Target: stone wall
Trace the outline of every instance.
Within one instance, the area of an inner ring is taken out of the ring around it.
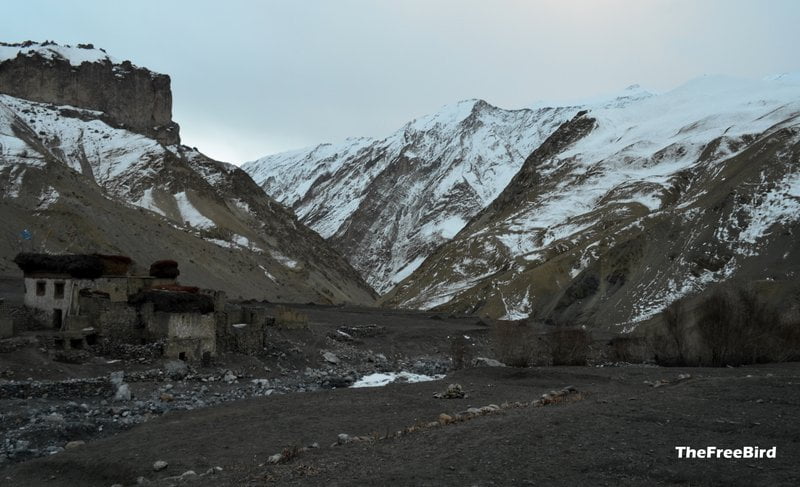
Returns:
[[[217,313],[217,325],[216,330],[218,351],[253,355],[259,353],[266,347],[266,326],[274,326],[274,318],[269,317],[265,308],[227,304],[224,313]]]
[[[140,343],[144,337],[145,331],[136,308],[130,306],[125,302],[116,302],[106,298],[91,296],[79,296],[81,315],[68,317],[66,329],[78,331],[92,326],[99,335],[114,342],[136,344]]]
[[[43,397],[54,398],[70,398],[109,397],[115,392],[116,388],[107,378],[93,378],[89,379],[70,379],[62,381],[11,381],[0,384],[0,399],[8,399],[12,398],[23,399]]]
[[[59,322],[70,313],[74,294],[74,281],[67,277],[26,277],[24,281],[25,285],[25,295],[24,302],[27,307],[38,311],[42,320],[50,324],[51,328],[61,329],[61,325],[55,321],[55,313],[60,312],[61,318]],[[56,294],[56,285],[62,285],[60,294]]]
[[[202,359],[204,354],[216,355],[217,350],[216,337],[216,319],[214,314],[153,312],[152,314],[142,314],[150,340],[166,339],[164,350],[164,355],[169,358],[177,358],[190,361],[198,361]]]
[[[179,143],[179,126],[171,120],[172,99],[169,76],[134,66],[128,61],[116,65],[109,62],[84,63],[79,66],[72,66],[69,61],[61,59],[46,59],[37,55],[17,57],[0,63],[0,92],[33,101],[71,106],[104,112],[103,122],[152,137],[167,145]],[[78,111],[65,109],[63,115],[77,117],[82,116]]]

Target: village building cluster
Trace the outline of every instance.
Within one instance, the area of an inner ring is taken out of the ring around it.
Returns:
[[[253,354],[265,347],[265,327],[275,323],[263,308],[227,302],[225,292],[180,285],[177,280],[180,273],[177,262],[168,259],[154,262],[146,272],[127,256],[91,254],[79,255],[58,255],[21,253],[14,260],[23,272],[25,289],[24,303],[34,314],[38,322],[48,329],[55,348],[80,349],[98,342],[134,344],[162,343],[164,357],[192,361],[206,361],[222,352]],[[0,332],[14,326],[0,324]]]

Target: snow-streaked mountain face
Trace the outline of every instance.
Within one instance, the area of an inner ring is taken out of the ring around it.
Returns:
[[[758,81],[719,77],[701,77],[667,93],[618,104],[586,105],[586,112],[564,124],[543,144],[536,148],[502,193],[451,241],[442,246],[385,298],[385,303],[405,307],[475,311],[509,319],[527,318],[630,329],[651,317],[682,295],[698,292],[710,283],[733,278],[795,280],[800,269],[797,236],[800,226],[800,84],[790,74]]]
[[[373,304],[375,294],[345,260],[315,233],[298,222],[292,213],[266,196],[247,174],[234,166],[207,158],[195,149],[176,144],[167,145],[145,135],[121,128],[105,112],[36,102],[0,94],[0,213],[7,226],[0,241],[0,271],[15,272],[11,260],[19,248],[14,234],[27,227],[34,232],[34,245],[50,252],[97,251],[129,255],[142,264],[162,258],[174,258],[180,262],[183,282],[226,290],[236,297],[305,302]]]
[[[455,236],[475,214],[497,197],[518,170],[527,156],[561,124],[578,112],[572,107],[503,110],[480,100],[468,100],[449,106],[434,114],[412,121],[386,139],[358,138],[270,156],[242,166],[274,199],[293,208],[300,219],[327,239],[347,257],[377,291],[386,292],[412,273],[438,246]]]

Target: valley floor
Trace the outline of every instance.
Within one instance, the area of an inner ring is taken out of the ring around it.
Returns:
[[[764,366],[720,369],[680,369],[630,366],[626,367],[473,368],[455,372],[443,380],[366,389],[339,389],[247,399],[200,410],[171,412],[122,433],[44,458],[9,466],[0,472],[3,484],[24,486],[135,485],[140,476],[155,485],[177,485],[189,481],[177,477],[193,469],[192,485],[765,485],[799,485],[800,476],[796,467],[800,449],[800,426],[797,422],[800,398],[800,363]],[[777,459],[678,460],[675,446],[738,448],[745,446],[777,447]],[[442,412],[454,417],[459,411],[493,404],[509,408],[459,422],[427,427],[395,437],[391,433],[414,425],[436,421]],[[579,391],[563,402],[536,407],[529,404],[546,392],[570,385]],[[267,459],[287,447],[315,444],[319,445],[282,464],[270,465]],[[468,397],[459,399],[438,399],[433,396],[454,382],[462,385]],[[393,437],[334,445],[343,434]],[[151,466],[159,459],[170,465],[156,473]]]
[[[539,485],[633,485],[695,486],[704,485],[800,485],[800,423],[800,363],[727,368],[668,368],[640,365],[517,368],[478,367],[449,372],[445,379],[415,383],[397,383],[375,388],[343,387],[368,374],[405,371],[431,375],[447,371],[453,338],[464,337],[467,357],[492,356],[489,328],[475,318],[377,309],[293,305],[308,318],[308,329],[269,328],[269,347],[256,357],[221,355],[209,366],[196,365],[174,374],[175,363],[147,355],[147,347],[120,358],[96,355],[82,365],[59,362],[31,336],[17,338],[23,345],[0,351],[0,430],[3,436],[0,486],[196,485],[201,486],[320,485],[496,486]],[[737,448],[749,446],[778,447],[775,459],[678,459],[675,446]],[[109,374],[122,370],[133,396],[129,401],[113,401]],[[451,384],[461,385],[466,398],[436,398]],[[570,387],[569,391],[542,401],[542,395]],[[167,462],[165,469],[154,471],[156,461]],[[86,443],[64,449],[72,439]],[[278,464],[268,461],[285,451]],[[90,380],[85,388],[75,382]]]

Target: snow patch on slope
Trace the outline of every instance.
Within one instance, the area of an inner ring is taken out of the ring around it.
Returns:
[[[175,200],[177,204],[181,216],[181,220],[189,224],[190,226],[201,229],[208,229],[214,227],[215,225],[213,221],[203,215],[190,201],[186,192],[181,192],[174,195]]]

